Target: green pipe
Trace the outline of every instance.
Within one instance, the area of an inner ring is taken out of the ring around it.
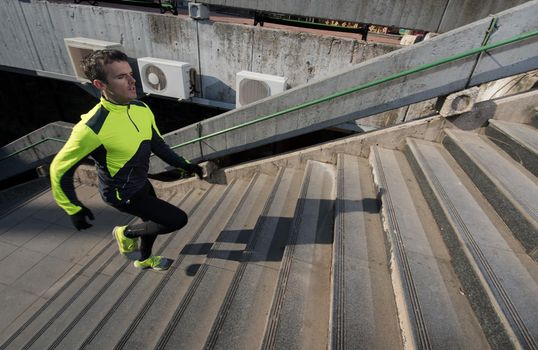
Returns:
[[[298,105],[265,116],[225,129],[170,147],[174,149],[178,148],[201,141],[232,131],[261,122],[270,119],[292,112],[297,111],[315,105],[343,96],[362,90],[409,75],[413,74],[454,61],[482,52],[523,40],[538,35],[538,30],[536,30],[494,43],[471,49],[462,53],[447,57],[431,63],[426,64],[410,69],[402,71],[393,75],[372,81],[355,87],[349,88],[333,94]]]

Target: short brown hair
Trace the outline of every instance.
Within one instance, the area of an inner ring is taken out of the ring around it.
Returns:
[[[104,70],[104,65],[119,61],[128,61],[128,56],[121,51],[113,49],[105,49],[101,50],[98,50],[91,53],[82,60],[82,66],[85,74],[87,78],[91,81],[97,79],[106,82],[106,76]]]

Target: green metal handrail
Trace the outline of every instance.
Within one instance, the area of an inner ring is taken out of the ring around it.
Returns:
[[[52,137],[48,137],[36,142],[31,144],[25,147],[20,150],[14,152],[4,157],[0,158],[0,161],[2,161],[16,155],[36,146],[47,141],[55,141],[65,143],[67,140],[60,139]]]
[[[482,46],[426,64],[410,69],[360,85],[317,99],[307,102],[264,116],[257,118],[247,122],[187,141],[171,147],[174,149],[205,140],[225,133],[239,129],[271,119],[312,106],[343,96],[391,81],[403,77],[430,69],[451,62],[506,45],[527,39],[538,35],[538,30],[534,30],[491,44],[487,44],[487,39]],[[39,144],[49,140],[63,142],[67,141],[49,137],[36,143],[30,145],[5,157],[1,158],[0,161],[7,159]],[[491,32],[490,29],[487,36],[488,39]],[[497,20],[494,17],[492,24]]]
[[[172,149],[178,148],[201,141],[232,131],[283,115],[292,112],[318,104],[346,95],[409,75],[417,73],[440,65],[458,60],[482,52],[529,38],[538,35],[538,30],[536,30],[494,43],[485,45],[427,64],[422,65],[414,68],[402,71],[384,78],[379,79],[354,87],[317,99],[301,104],[268,115],[231,127],[173,146]]]

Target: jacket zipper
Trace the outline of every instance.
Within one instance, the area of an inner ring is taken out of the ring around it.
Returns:
[[[128,118],[129,118],[131,122],[134,126],[136,128],[137,132],[140,132],[137,126],[134,122],[130,116],[129,111],[130,105],[128,105],[127,108],[127,112]]]

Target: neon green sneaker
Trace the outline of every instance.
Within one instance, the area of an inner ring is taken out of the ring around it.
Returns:
[[[119,250],[122,255],[126,255],[134,252],[138,250],[138,240],[129,238],[124,235],[125,230],[128,226],[116,226],[112,233],[118,244]]]
[[[171,265],[173,261],[173,260],[160,256],[150,256],[148,259],[141,261],[138,260],[134,262],[134,266],[141,269],[151,269],[159,271],[163,270],[167,270]]]

